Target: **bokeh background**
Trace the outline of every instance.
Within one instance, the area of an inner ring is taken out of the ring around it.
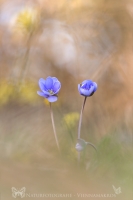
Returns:
[[[19,190],[23,187],[26,187],[26,193],[59,193],[68,193],[73,195],[72,199],[85,199],[77,196],[77,193],[88,194],[116,194],[111,185],[113,185],[117,188],[121,187],[122,193],[115,195],[117,199],[125,200],[133,198],[133,155],[132,142],[133,120],[133,4],[133,0],[48,0],[11,0],[0,0],[0,120],[0,144],[1,200],[8,200],[13,199],[11,190],[12,186]],[[75,145],[77,141],[77,132],[79,116],[83,97],[79,95],[76,85],[86,79],[90,79],[98,83],[98,90],[92,97],[87,99],[83,116],[83,120],[81,134],[81,138],[93,143],[98,148],[98,156],[91,147],[87,147],[87,150],[81,154],[81,161],[79,166],[77,162],[77,153],[75,149]],[[38,81],[41,77],[45,79],[48,75],[57,77],[62,82],[62,86],[57,103],[52,103],[56,127],[61,153],[58,152],[54,138],[50,116],[50,111],[48,102],[37,95],[38,85]],[[41,199],[37,197],[33,199]]]

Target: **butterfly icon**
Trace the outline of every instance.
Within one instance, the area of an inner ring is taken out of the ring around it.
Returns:
[[[120,194],[121,192],[121,187],[120,187],[116,189],[114,185],[112,185],[113,188],[115,192],[115,194]]]
[[[24,187],[19,190],[18,190],[14,187],[10,188],[12,189],[12,195],[15,199],[18,195],[19,196],[22,198],[26,196],[25,195],[26,188]]]

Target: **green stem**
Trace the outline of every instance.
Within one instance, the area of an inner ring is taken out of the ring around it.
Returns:
[[[59,144],[56,132],[54,120],[52,108],[51,102],[50,104],[50,110],[52,123],[53,129],[54,134],[56,143],[58,148],[58,150],[60,150],[59,145]]]

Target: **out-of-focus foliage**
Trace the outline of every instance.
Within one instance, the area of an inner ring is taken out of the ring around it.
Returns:
[[[0,106],[2,106],[11,102],[15,101],[19,103],[20,102],[25,104],[25,103],[33,105],[38,102],[39,99],[36,93],[37,89],[38,89],[37,85],[33,82],[31,81],[27,81],[20,86],[19,87],[19,82],[18,85],[13,84],[3,80],[3,81],[0,82]]]
[[[8,103],[8,101],[9,103],[12,97],[13,97],[14,91],[14,86],[12,84],[8,84],[6,80],[5,81],[1,81],[0,86],[0,106],[1,106]]]
[[[71,112],[73,113],[69,113],[64,116],[64,121],[69,128],[72,129],[74,128],[77,123],[79,119],[79,113],[75,112]]]
[[[33,104],[37,102],[38,101],[37,92],[36,93],[37,89],[37,85],[33,82],[28,81],[26,82],[20,87],[19,94],[20,101],[30,103],[28,104]]]
[[[15,30],[21,32],[19,31],[26,33],[32,33],[37,27],[39,23],[39,12],[38,14],[37,10],[30,9],[26,9],[22,11],[16,16],[16,18],[14,22]]]

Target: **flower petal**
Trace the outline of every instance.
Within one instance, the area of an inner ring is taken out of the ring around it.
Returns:
[[[52,95],[57,95],[60,89],[59,87],[59,89]]]
[[[78,142],[75,147],[76,150],[80,152],[81,151],[84,149]]]
[[[45,82],[45,86],[47,89],[51,89],[53,85],[53,81],[51,77],[48,77]]]
[[[39,86],[42,91],[45,90],[45,80],[42,78],[40,78],[39,81]]]
[[[51,95],[48,91],[43,90],[43,93],[48,96],[52,96]]]
[[[94,86],[90,86],[92,87],[88,90],[86,89],[84,89],[80,87],[80,94],[84,96],[90,96],[91,94],[94,90]]]
[[[81,83],[84,84],[85,84],[89,81],[87,80],[85,80]]]
[[[87,144],[88,143],[84,140],[80,138],[79,140],[78,138],[78,142],[75,147],[77,151],[81,151],[84,150]]]
[[[59,80],[55,77],[52,77],[53,82],[53,86],[55,82]]]
[[[82,82],[82,85],[86,85],[85,84],[89,85],[93,84],[93,81],[89,80],[86,80]]]
[[[97,83],[93,82],[94,88],[94,93],[97,89]]]
[[[93,81],[89,80],[88,80],[86,84],[87,89],[88,89],[93,85]]]
[[[41,91],[37,91],[37,94],[40,96],[47,98],[48,96],[42,92]]]
[[[58,97],[56,96],[50,96],[47,98],[49,102],[53,102],[57,101]]]
[[[88,86],[93,84],[93,81],[89,80],[85,80],[82,82],[82,85],[88,84],[86,85]]]
[[[54,84],[53,89],[55,93],[60,90],[61,87],[61,83],[58,81],[57,80]]]

